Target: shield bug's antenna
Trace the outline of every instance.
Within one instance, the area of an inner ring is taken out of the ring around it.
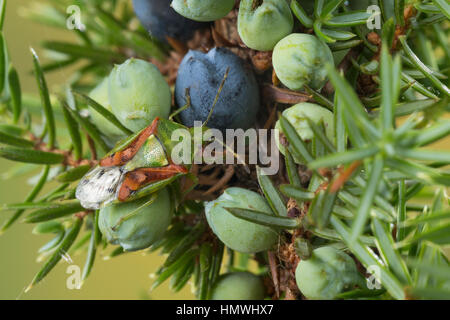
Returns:
[[[169,117],[169,120],[173,121],[173,118],[183,111],[191,107],[190,89],[191,88],[186,88],[185,93],[186,100],[186,104],[182,107],[173,112]]]
[[[228,76],[230,69],[230,67],[229,66],[226,70],[225,74],[221,83],[218,90],[216,95],[214,101],[207,118],[203,124],[202,123],[202,127],[205,127],[212,115],[215,107],[219,98],[221,92],[224,86],[226,80]]]

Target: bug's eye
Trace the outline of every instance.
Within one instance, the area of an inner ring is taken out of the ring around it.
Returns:
[[[99,209],[102,205],[112,201],[116,198],[117,191],[123,179],[124,172],[122,168],[116,167],[103,167],[97,166],[83,177],[78,186],[76,192],[76,197],[84,208],[94,210]]]

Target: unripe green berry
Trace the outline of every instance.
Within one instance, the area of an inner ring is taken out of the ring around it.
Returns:
[[[133,131],[137,131],[149,125],[155,117],[167,118],[169,116],[171,107],[171,94],[169,86],[156,67],[152,64],[143,60],[131,58],[121,65],[116,65],[111,73],[109,77],[109,99],[114,115],[128,128]]]
[[[333,64],[333,56],[331,51],[328,46],[313,35],[305,34],[295,33],[287,36],[277,43],[274,49],[273,56],[273,66],[277,76],[282,83],[291,90],[301,90],[305,84],[317,90],[323,87],[327,80],[327,72],[324,66],[328,63]]]
[[[92,122],[93,122],[108,141],[114,144],[119,140],[125,138],[124,133],[94,109],[93,108],[89,108],[90,113]],[[89,97],[101,105],[106,109],[112,113],[111,105],[109,101],[108,84],[108,78],[106,78],[89,93]]]
[[[233,8],[235,4],[235,0],[173,0],[171,4],[172,8],[181,15],[192,20],[205,22],[208,21],[214,21],[222,18],[228,14]]]
[[[111,204],[101,209],[99,215],[99,229],[109,242],[121,245],[125,251],[134,251],[144,249],[148,247],[161,238],[170,224],[173,211],[169,194],[168,189],[162,189],[158,193],[153,201],[148,197],[141,198],[135,201]]]
[[[264,0],[259,6],[255,6],[255,0],[243,0],[240,4],[238,20],[238,32],[243,42],[250,48],[262,51],[268,51],[273,49],[279,40],[280,40],[292,32],[294,21],[290,8],[286,0]]]
[[[282,114],[296,130],[299,135],[305,142],[309,142],[314,137],[314,133],[310,127],[307,118],[317,124],[322,121],[324,125],[326,135],[331,142],[333,143],[335,139],[335,133],[334,116],[332,112],[327,109],[316,104],[303,102],[295,105],[285,110]],[[274,140],[278,148],[283,155],[286,155],[286,149],[280,142],[280,138]],[[282,130],[280,120],[277,120],[275,127],[279,133],[283,133]],[[294,157],[295,161],[299,164],[303,164],[303,161]]]
[[[239,252],[246,253],[254,253],[267,250],[276,244],[278,237],[278,233],[274,230],[268,227],[257,224],[236,217],[223,208],[236,208],[251,209],[269,214],[273,213],[264,198],[259,194],[245,189],[233,187],[226,189],[222,195],[214,201],[208,202],[205,206],[205,212],[209,225],[213,231],[224,244],[230,248]]]
[[[329,246],[319,248],[314,250],[310,259],[300,261],[296,270],[296,283],[302,294],[309,299],[320,299],[327,300],[334,299],[340,293],[359,283],[362,277],[358,272],[355,263],[352,258],[340,250]]]
[[[264,299],[264,287],[260,278],[253,274],[248,272],[235,272],[226,274],[220,277],[214,286],[212,292],[211,300],[260,300]]]

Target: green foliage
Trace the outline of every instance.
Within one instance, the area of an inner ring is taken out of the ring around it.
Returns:
[[[347,41],[357,36],[356,34],[339,28],[357,26],[366,24],[367,20],[371,15],[364,11],[341,12],[337,12],[339,7],[344,3],[344,0],[339,0],[327,1],[319,0],[315,2],[314,16],[310,17],[302,6],[301,6],[299,1],[295,0],[291,2],[291,8],[294,14],[305,28],[313,28],[317,36],[327,43],[335,43],[338,41]],[[351,44],[358,44],[355,42]]]

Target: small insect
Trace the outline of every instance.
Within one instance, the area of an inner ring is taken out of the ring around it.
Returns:
[[[151,125],[121,142],[101,160],[99,164],[86,174],[82,179],[76,189],[76,197],[84,208],[96,210],[112,202],[121,202],[130,201],[152,193],[166,186],[182,175],[188,174],[188,165],[179,165],[172,162],[170,155],[175,143],[171,139],[172,132],[177,129],[187,129],[182,125],[169,120],[155,118]]]

